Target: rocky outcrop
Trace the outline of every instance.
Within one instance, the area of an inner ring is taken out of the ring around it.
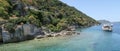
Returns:
[[[35,39],[33,38],[39,35],[45,35],[44,32],[43,33],[41,29],[36,27],[35,25],[31,24],[24,24],[22,25],[17,25],[15,29],[15,32],[13,33],[8,32],[4,27],[0,29],[0,33],[1,31],[0,36],[0,41],[3,41],[4,43],[13,42],[17,42],[31,39]]]
[[[98,22],[100,22],[101,24],[105,24],[112,23],[110,21],[106,20],[98,20]]]
[[[69,31],[63,30],[63,31],[55,33],[55,31],[53,34],[53,32],[45,34],[46,35],[39,35],[35,37],[35,39],[39,39],[43,38],[52,37],[65,36],[67,36],[76,34],[79,35],[74,31]]]
[[[14,33],[10,33],[10,32],[5,29],[7,28],[4,28],[4,26],[0,29],[1,33],[0,36],[1,34],[1,41],[5,42],[3,43],[13,42],[17,42],[26,40],[35,39],[33,38],[39,39],[49,37],[54,37],[63,36],[76,34],[75,29],[75,27],[71,27],[65,30],[58,32],[52,32],[48,30],[50,29],[44,28],[39,28],[32,24],[28,24],[30,23],[26,24],[22,24],[16,25],[15,32]]]
[[[11,40],[11,37],[8,31],[3,30],[2,33],[3,43],[13,42]]]

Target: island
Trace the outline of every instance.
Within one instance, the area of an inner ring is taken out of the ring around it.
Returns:
[[[21,41],[30,40],[36,38],[38,39],[48,37],[58,36],[62,36],[66,35],[75,34],[74,30],[79,27],[80,28],[88,27],[92,26],[96,24],[98,24],[100,23],[89,16],[82,12],[71,6],[69,6],[66,4],[58,0],[0,0],[0,42],[3,43],[19,42]]]

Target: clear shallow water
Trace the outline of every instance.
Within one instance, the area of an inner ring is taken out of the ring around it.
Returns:
[[[83,30],[78,29],[77,31],[79,32],[81,31],[81,34],[79,35],[70,36],[62,37],[46,38],[38,40],[34,40],[28,41],[17,43],[12,43],[1,45],[0,46],[0,51],[120,51],[120,23],[114,23],[113,30],[113,32],[106,32],[101,30],[101,26],[94,26],[89,28],[81,29]]]

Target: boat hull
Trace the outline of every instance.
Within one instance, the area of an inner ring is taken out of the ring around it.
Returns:
[[[110,25],[106,25],[102,26],[102,28],[105,32],[106,31],[112,32],[112,26]]]

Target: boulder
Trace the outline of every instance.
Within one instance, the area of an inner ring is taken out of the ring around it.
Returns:
[[[55,37],[61,36],[61,34],[56,34]]]
[[[71,31],[67,31],[66,34],[67,35],[72,35],[72,32]]]
[[[39,35],[34,38],[39,39],[46,37],[42,35]]]
[[[53,35],[49,34],[47,34],[46,37],[55,37]]]

